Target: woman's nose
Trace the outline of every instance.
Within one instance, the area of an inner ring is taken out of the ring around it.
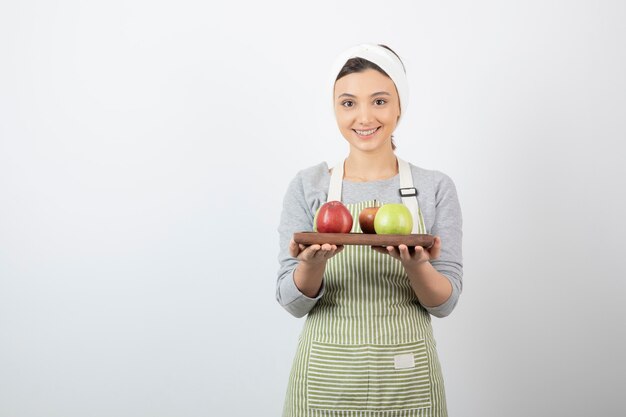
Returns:
[[[366,124],[371,121],[372,115],[370,109],[366,106],[362,106],[359,110],[358,117],[358,121],[363,124]]]

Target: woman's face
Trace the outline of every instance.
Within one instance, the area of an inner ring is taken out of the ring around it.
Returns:
[[[399,99],[395,85],[391,79],[378,71],[369,69],[362,72],[349,74],[336,81],[334,92],[335,114],[339,129],[351,146],[365,152],[378,150],[388,146],[391,150],[391,136],[396,127],[400,112],[400,106]]]

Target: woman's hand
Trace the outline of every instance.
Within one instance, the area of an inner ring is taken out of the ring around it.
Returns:
[[[435,235],[433,245],[428,249],[418,246],[410,249],[405,245],[381,247],[372,247],[375,251],[388,254],[396,259],[400,260],[406,272],[411,285],[420,303],[424,306],[434,307],[440,305],[446,301],[452,292],[452,287],[449,279],[437,271],[429,262],[439,257],[441,250],[441,239]]]
[[[377,247],[373,246],[372,249],[380,253],[388,254],[394,258],[400,260],[406,269],[411,269],[421,264],[435,259],[439,257],[441,249],[441,239],[435,235],[433,244],[430,248],[426,249],[420,246],[409,249],[406,245],[402,244],[397,247],[392,246],[382,247]]]
[[[297,244],[293,239],[290,241],[289,248],[290,254],[301,262],[306,263],[311,265],[322,264],[335,255],[343,250],[344,246],[340,245],[322,244],[324,245],[315,244],[308,246]]]
[[[289,245],[290,255],[300,260],[294,272],[294,282],[299,290],[305,295],[312,298],[317,296],[321,288],[326,263],[330,258],[343,250],[343,245],[338,245],[324,244],[322,245],[316,244],[308,246],[298,244],[292,239]]]

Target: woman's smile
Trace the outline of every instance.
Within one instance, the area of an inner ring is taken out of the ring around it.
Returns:
[[[380,125],[378,127],[367,130],[363,130],[353,129],[353,131],[357,133],[358,136],[364,139],[366,139],[371,137],[380,129]]]

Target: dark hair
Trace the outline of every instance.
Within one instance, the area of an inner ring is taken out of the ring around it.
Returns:
[[[345,76],[354,73],[358,73],[363,72],[369,69],[372,69],[377,71],[389,78],[391,77],[387,74],[384,70],[374,63],[370,61],[363,58],[358,57],[356,58],[352,58],[347,61],[341,69],[338,74],[335,81],[336,81]],[[404,68],[404,65],[401,60],[397,53],[387,46],[382,44],[377,45],[385,48],[393,53],[398,59]],[[391,137],[392,150],[396,150],[396,146],[393,140],[393,134]]]

